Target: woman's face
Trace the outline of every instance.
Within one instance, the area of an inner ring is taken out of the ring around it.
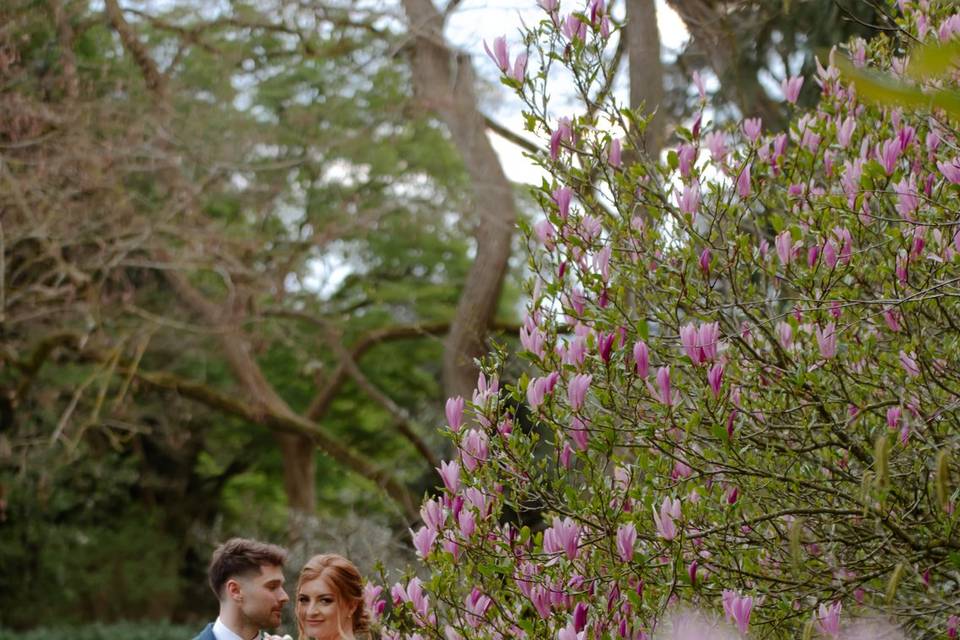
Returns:
[[[303,583],[298,594],[297,603],[297,616],[306,636],[320,640],[338,640],[342,637],[352,637],[352,611],[340,602],[334,589],[325,577],[321,576]]]

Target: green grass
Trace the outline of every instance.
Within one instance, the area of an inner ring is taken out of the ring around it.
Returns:
[[[16,632],[0,628],[0,640],[191,640],[204,626],[190,627],[178,626],[163,622],[125,622],[109,624],[97,624],[74,627],[59,627],[39,628],[24,632]]]

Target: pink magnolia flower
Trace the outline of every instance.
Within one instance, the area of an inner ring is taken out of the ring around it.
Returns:
[[[563,363],[577,367],[583,364],[586,354],[587,349],[585,336],[577,336],[567,344],[563,357]]]
[[[681,212],[692,216],[696,214],[699,208],[700,202],[700,189],[698,181],[684,187],[683,191],[676,194],[677,202],[679,208]]]
[[[699,264],[701,271],[705,273],[709,273],[711,257],[711,253],[709,248],[704,248],[700,255],[699,260]]]
[[[694,85],[697,89],[699,96],[701,100],[705,100],[706,96],[705,88],[705,84],[699,72],[694,70],[692,74],[692,78]]]
[[[862,38],[857,38],[852,42],[851,55],[854,66],[858,67],[863,67],[866,63],[866,41]]]
[[[586,374],[579,374],[570,379],[568,386],[568,400],[572,411],[577,411],[582,407],[588,390],[592,381],[592,375]]]
[[[844,227],[836,226],[833,230],[840,246],[839,258],[841,263],[845,265],[849,265],[852,255],[852,236],[850,230]]]
[[[838,601],[828,607],[824,602],[820,604],[818,612],[818,621],[821,632],[831,637],[836,638],[840,632],[840,616],[842,608],[842,603]]]
[[[889,407],[886,413],[886,419],[888,428],[895,430],[899,426],[901,418],[901,410],[899,406]]]
[[[727,504],[732,505],[736,504],[738,500],[739,494],[739,487],[735,486],[729,489],[726,495],[726,500]]]
[[[601,332],[597,334],[597,346],[598,354],[605,363],[609,362],[611,357],[613,346],[617,337],[615,333]]]
[[[823,257],[825,265],[831,269],[832,269],[837,265],[838,257],[836,243],[831,239],[824,244]]]
[[[561,25],[561,32],[569,41],[579,40],[582,42],[586,41],[587,24],[581,21],[575,14],[571,13],[566,18]]]
[[[520,341],[525,350],[541,358],[545,356],[545,337],[543,333],[532,323],[526,323],[520,328],[519,335]]]
[[[718,363],[709,369],[707,376],[708,383],[715,398],[719,398],[724,372],[724,365]]]
[[[777,135],[774,139],[772,161],[776,164],[780,164],[780,160],[785,153],[788,142],[788,137],[786,133],[782,133]]]
[[[775,243],[778,256],[782,265],[786,266],[791,262],[793,254],[793,241],[792,236],[789,230],[785,230],[776,236]]]
[[[383,587],[369,582],[364,585],[363,592],[363,598],[368,611],[372,613],[374,617],[379,618],[385,608],[385,601],[379,598],[383,591]]]
[[[816,153],[821,141],[821,136],[811,128],[804,129],[800,145],[812,153]],[[832,172],[832,157],[828,151],[824,155],[824,162],[825,168],[828,174]]]
[[[682,177],[689,177],[692,168],[696,160],[698,154],[698,150],[695,146],[685,143],[680,145],[678,151],[679,165],[679,169]]]
[[[507,75],[518,82],[522,83],[525,79],[526,68],[528,59],[528,55],[525,51],[516,57],[512,70]]]
[[[641,378],[646,378],[649,372],[649,350],[646,344],[643,340],[639,340],[634,344],[633,351],[633,356],[634,366],[636,371]]]
[[[563,186],[556,189],[552,192],[552,197],[558,208],[559,216],[564,220],[568,219],[570,205],[572,198],[572,190],[568,187]]]
[[[527,400],[532,410],[535,409],[542,404],[546,396],[552,389],[551,381],[549,377],[530,378],[527,388]]]
[[[956,615],[952,615],[948,618],[947,627],[947,637],[953,639],[957,638],[958,632],[958,627],[960,627],[960,618]]]
[[[702,324],[698,331],[698,346],[700,347],[702,355],[704,361],[711,361],[716,358],[719,341],[719,325],[717,322]]]
[[[462,509],[457,518],[457,522],[460,530],[464,538],[468,539],[472,537],[476,530],[476,520],[473,510]]]
[[[898,333],[901,329],[899,321],[900,314],[896,311],[891,309],[885,309],[883,312],[883,317],[885,322],[890,330],[895,333]]]
[[[780,321],[777,325],[776,331],[780,342],[784,349],[790,350],[793,344],[793,336],[792,327],[788,322]]]
[[[717,346],[719,339],[719,326],[717,322],[703,324],[697,329],[691,322],[680,328],[680,337],[683,348],[693,364],[699,364],[715,359],[717,351]]]
[[[954,184],[960,184],[960,163],[956,158],[948,162],[943,162],[941,161],[937,162],[937,167],[945,178],[950,182]]]
[[[429,554],[438,535],[437,531],[432,530],[425,526],[420,528],[417,532],[410,531],[414,545],[420,558],[426,558]]]
[[[575,629],[578,633],[584,630],[586,626],[588,616],[589,608],[587,604],[583,602],[578,602],[573,613],[573,624]]]
[[[562,467],[566,469],[570,469],[573,457],[573,450],[569,442],[565,441],[563,447],[559,455],[559,461]]]
[[[681,327],[679,332],[681,343],[687,355],[694,364],[699,364],[703,362],[702,352],[699,347],[698,342],[699,337],[697,328],[691,323]]]
[[[555,516],[551,527],[544,532],[543,545],[544,552],[552,554],[557,553],[565,553],[569,560],[574,560],[577,555],[581,533],[580,527],[568,517],[562,520]]]
[[[444,527],[445,515],[442,504],[436,499],[425,500],[421,506],[420,513],[422,519],[425,525],[432,530],[438,531]]]
[[[473,393],[473,402],[476,404],[483,404],[490,398],[496,396],[499,390],[499,381],[497,376],[492,376],[489,382],[482,371],[478,375],[477,385]]]
[[[732,590],[723,590],[722,595],[723,607],[727,620],[733,622],[737,627],[741,634],[746,634],[749,626],[750,618],[754,603],[752,596],[744,596]]]
[[[437,469],[445,486],[449,492],[455,494],[460,487],[460,465],[455,461],[449,461],[451,462],[441,461],[441,467]]]
[[[844,148],[848,147],[851,141],[856,125],[856,121],[853,116],[849,116],[838,125],[837,130],[837,139],[840,146]]]
[[[880,161],[888,176],[893,175],[902,150],[898,139],[891,139],[884,142],[878,154],[880,157]]]
[[[951,39],[958,33],[960,33],[960,15],[955,14],[945,19],[940,25],[938,29],[938,37],[943,42]]]
[[[906,255],[901,255],[897,257],[895,272],[899,282],[904,286],[907,282],[909,273],[908,270],[908,260]]]
[[[571,423],[568,434],[580,451],[584,451],[588,448],[589,442],[589,432],[587,428],[587,423],[579,417],[575,416],[571,418]]]
[[[745,136],[751,143],[756,143],[759,138],[762,128],[762,124],[761,120],[758,116],[757,118],[751,118],[743,120],[742,129]]]
[[[657,626],[657,633],[652,637],[656,640],[742,640],[742,636],[721,620],[694,609],[681,608],[677,609],[669,609]],[[646,636],[633,638],[635,640],[647,640]]]
[[[576,629],[573,620],[567,626],[560,630],[557,635],[557,640],[584,640],[585,636],[585,632],[582,631],[578,633]]]
[[[621,142],[619,138],[612,138],[610,142],[607,157],[608,163],[611,167],[618,168],[622,165],[622,153]]]
[[[848,199],[848,204],[852,207],[860,190],[860,183],[864,161],[861,159],[857,159],[851,162],[850,160],[844,162],[844,173],[841,179],[841,184]]]
[[[670,370],[669,366],[659,367],[656,375],[657,391],[655,395],[660,402],[667,406],[672,406],[673,402],[670,377]]]
[[[728,153],[727,141],[727,137],[725,133],[721,131],[711,131],[704,136],[703,141],[705,145],[709,150],[712,158],[715,163],[722,163],[725,159]]]
[[[917,211],[919,207],[919,198],[915,178],[911,175],[893,184],[892,186],[897,196],[896,210],[902,217],[908,220],[913,220],[913,213]]]
[[[752,165],[748,163],[739,174],[736,185],[738,195],[742,198],[746,198],[750,196],[751,192],[751,171]]]
[[[548,249],[552,249],[555,232],[553,225],[549,220],[544,219],[534,224],[533,230],[536,237],[539,242],[545,245]]]
[[[900,364],[910,377],[916,377],[920,375],[920,369],[916,360],[914,351],[908,354],[903,350],[900,350],[899,355]]]
[[[550,155],[552,160],[558,159],[561,144],[565,143],[569,144],[573,142],[573,134],[572,125],[570,119],[566,117],[559,118],[557,127],[551,135],[550,144]]]
[[[625,562],[631,562],[634,554],[634,547],[637,537],[636,527],[632,522],[618,527],[616,546],[621,559]]]
[[[487,514],[488,502],[488,498],[481,490],[471,487],[466,490],[465,494],[468,503],[474,506],[481,515]]]
[[[611,23],[607,15],[603,15],[600,21],[600,31],[601,35],[604,39],[608,39],[612,31],[611,27]]]
[[[816,332],[816,337],[821,356],[825,359],[833,358],[836,354],[836,335],[835,324],[832,322],[825,325],[823,328],[817,327]]]
[[[679,514],[681,509],[679,499],[672,500],[665,497],[658,513],[656,505],[653,505],[653,515],[658,535],[666,541],[670,541],[676,538],[678,531],[674,519],[674,513]]]
[[[509,52],[505,36],[501,36],[494,39],[492,52],[484,40],[484,48],[487,54],[500,70],[503,73],[507,73],[510,67]]]
[[[469,429],[462,441],[461,459],[464,467],[469,471],[475,471],[480,464],[486,461],[488,453],[488,439],[485,432],[474,429]]]
[[[792,76],[785,79],[781,82],[781,88],[787,101],[792,104],[795,104],[797,100],[804,81],[803,76]]]
[[[457,396],[446,399],[445,410],[447,423],[452,431],[458,432],[462,426],[465,402],[461,396]]]
[[[421,580],[415,577],[408,583],[405,593],[405,601],[410,602],[413,606],[415,611],[422,616],[426,616],[429,612],[429,596],[424,593]]]

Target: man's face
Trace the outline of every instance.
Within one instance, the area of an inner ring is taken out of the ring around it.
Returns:
[[[241,597],[239,603],[240,612],[249,622],[261,629],[273,629],[280,625],[283,606],[288,602],[289,598],[283,588],[284,576],[280,567],[266,565],[261,567],[260,575],[245,576],[236,578],[240,591]]]

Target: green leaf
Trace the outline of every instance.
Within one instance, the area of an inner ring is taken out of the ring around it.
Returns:
[[[679,160],[677,152],[674,150],[670,150],[667,155],[668,164],[671,168],[675,170],[679,167]]]
[[[905,71],[909,77],[920,80],[944,75],[960,66],[960,40],[951,40],[945,43],[933,42],[916,47],[910,55],[910,61]]]
[[[637,330],[640,338],[646,341],[649,339],[649,327],[648,323],[645,318],[640,318],[637,323]]]

